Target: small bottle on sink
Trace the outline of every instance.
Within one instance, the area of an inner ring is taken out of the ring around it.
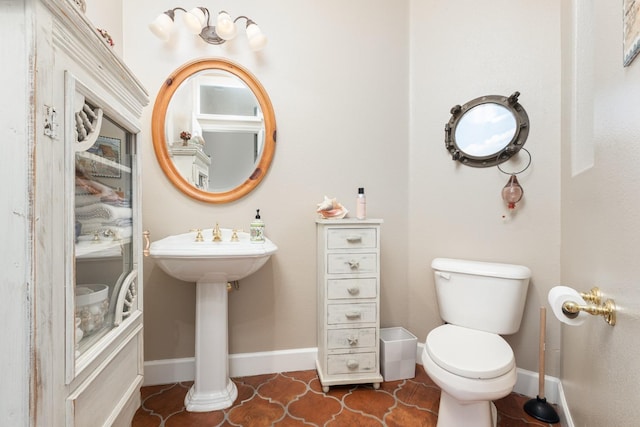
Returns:
[[[251,222],[250,227],[250,241],[252,242],[261,243],[265,241],[265,237],[264,232],[265,225],[259,214],[260,209],[257,209],[255,219]]]

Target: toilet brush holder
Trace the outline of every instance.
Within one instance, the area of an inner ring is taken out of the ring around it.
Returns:
[[[557,413],[553,406],[549,404],[544,396],[545,362],[545,356],[544,352],[545,346],[546,314],[546,307],[540,307],[540,322],[539,345],[539,392],[537,397],[526,402],[524,406],[525,412],[531,416],[541,421],[553,424],[557,423],[560,421]]]

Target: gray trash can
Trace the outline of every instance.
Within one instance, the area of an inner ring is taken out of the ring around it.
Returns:
[[[401,327],[394,327],[390,328],[380,328],[380,364],[384,381],[393,381],[415,377],[415,372],[417,345],[417,338],[407,330]]]

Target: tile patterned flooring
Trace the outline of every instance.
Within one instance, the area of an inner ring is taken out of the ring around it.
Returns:
[[[361,427],[378,426],[401,427],[436,427],[440,390],[428,377],[421,365],[416,365],[416,378],[382,383],[377,391],[371,385],[333,386],[327,394],[323,393],[315,370],[282,373],[233,378],[238,388],[238,396],[233,406],[227,409],[205,413],[190,413],[185,410],[183,400],[192,382],[142,387],[142,405],[134,416],[132,427],[228,427],[237,426],[248,427],[269,426],[286,427],[309,426],[336,427]],[[552,426],[528,416],[523,409],[523,404],[530,398],[512,393],[506,397],[495,402],[498,412],[498,427],[537,426]]]

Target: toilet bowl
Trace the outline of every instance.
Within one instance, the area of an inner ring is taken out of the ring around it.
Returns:
[[[531,272],[526,266],[440,258],[435,258],[432,263],[435,279],[435,286],[440,315],[446,323],[433,329],[427,336],[421,358],[426,373],[441,389],[437,427],[495,427],[497,420],[495,407],[491,401],[507,396],[512,390],[517,380],[515,360],[513,350],[500,334],[511,334],[517,332],[520,326]]]
[[[504,339],[499,335],[446,324],[432,330],[427,337],[421,359],[426,373],[441,389],[441,396],[437,427],[486,427],[495,426],[496,420],[495,409],[491,401],[504,397],[511,392],[516,381],[516,368],[513,352]]]

